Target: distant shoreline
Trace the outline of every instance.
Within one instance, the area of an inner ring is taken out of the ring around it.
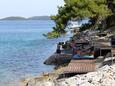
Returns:
[[[23,17],[18,16],[20,17],[16,16],[13,16],[9,17],[1,18],[0,20],[51,20],[50,16],[35,16],[27,18]]]

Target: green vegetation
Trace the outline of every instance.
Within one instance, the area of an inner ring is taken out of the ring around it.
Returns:
[[[48,16],[35,16],[28,18],[28,20],[50,20],[50,17]]]
[[[0,20],[50,20],[50,17],[48,16],[35,16],[27,18],[21,17],[16,16],[18,17],[15,16],[11,16],[13,17],[8,17],[1,19]]]
[[[25,20],[27,18],[21,17],[17,17],[11,16],[13,17],[7,17],[0,20]]]
[[[106,23],[105,28],[106,29],[110,28],[114,26],[115,26],[115,0],[109,0],[108,4],[108,8],[110,8],[113,13],[113,15],[108,16],[105,20]]]
[[[47,33],[47,35],[45,34],[43,34],[44,36],[50,39],[53,38],[58,38],[60,35],[58,32],[54,31]]]
[[[115,0],[63,0],[65,1],[65,5],[62,7],[58,7],[58,14],[54,16],[51,16],[51,19],[55,21],[56,25],[57,26],[53,27],[53,33],[56,34],[58,33],[58,36],[60,36],[60,34],[64,34],[66,33],[65,29],[67,25],[68,20],[84,20],[86,18],[90,19],[89,23],[82,25],[83,26],[79,29],[82,31],[88,29],[94,29],[99,27],[103,20],[105,20],[107,17],[112,15],[113,14],[112,10],[108,7],[108,3],[111,1],[112,3],[115,2]],[[50,33],[49,35],[48,33],[47,36],[49,36],[51,34],[52,36],[55,36]]]

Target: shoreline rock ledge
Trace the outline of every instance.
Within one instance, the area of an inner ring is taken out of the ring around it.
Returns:
[[[65,54],[67,53],[59,54],[55,54],[55,53],[43,62],[45,63],[43,64],[50,65],[63,65],[65,63],[70,62],[72,54]]]
[[[53,78],[51,79],[45,79],[41,80],[33,79],[29,80],[25,86],[115,86],[115,64],[110,66],[106,65],[104,66],[98,69],[98,70],[94,72],[90,72],[86,74],[78,75],[68,78],[61,79],[57,80]]]

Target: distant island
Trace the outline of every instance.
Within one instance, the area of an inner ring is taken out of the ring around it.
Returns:
[[[50,16],[34,16],[29,18],[27,19],[29,20],[50,20]]]
[[[13,16],[11,17],[7,17],[0,19],[1,20],[50,20],[50,16],[35,16],[27,18],[23,17],[17,17]]]

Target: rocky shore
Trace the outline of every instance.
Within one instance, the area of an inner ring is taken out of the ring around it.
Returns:
[[[22,80],[22,83],[26,84],[23,86],[115,86],[115,64],[111,65],[111,57],[102,58],[98,57],[97,61],[96,59],[96,64],[97,70],[93,72],[89,72],[85,74],[77,74],[73,76],[69,77],[67,77],[59,79],[59,75],[62,74],[63,74],[63,68],[62,64],[68,63],[66,62],[71,60],[71,55],[73,54],[65,53],[65,52],[61,54],[54,54],[46,60],[45,60],[44,64],[51,65],[56,65],[56,67],[58,63],[59,68],[50,73],[44,73],[40,76],[36,76],[36,77],[29,78]],[[115,60],[112,62],[115,63]]]
[[[44,61],[44,64],[49,65],[63,65],[65,63],[69,62],[71,59],[72,54],[62,53],[64,54],[54,54]]]
[[[111,65],[106,64],[106,65],[103,66],[98,69],[94,72],[90,72],[86,74],[78,74],[72,77],[67,78],[57,79],[58,75],[58,74],[62,72],[62,69],[61,68],[57,70],[56,71],[51,73],[47,73],[40,77],[29,78],[22,81],[25,83],[25,86],[115,86],[115,64]],[[107,58],[104,62],[108,60],[109,61],[111,60]]]

